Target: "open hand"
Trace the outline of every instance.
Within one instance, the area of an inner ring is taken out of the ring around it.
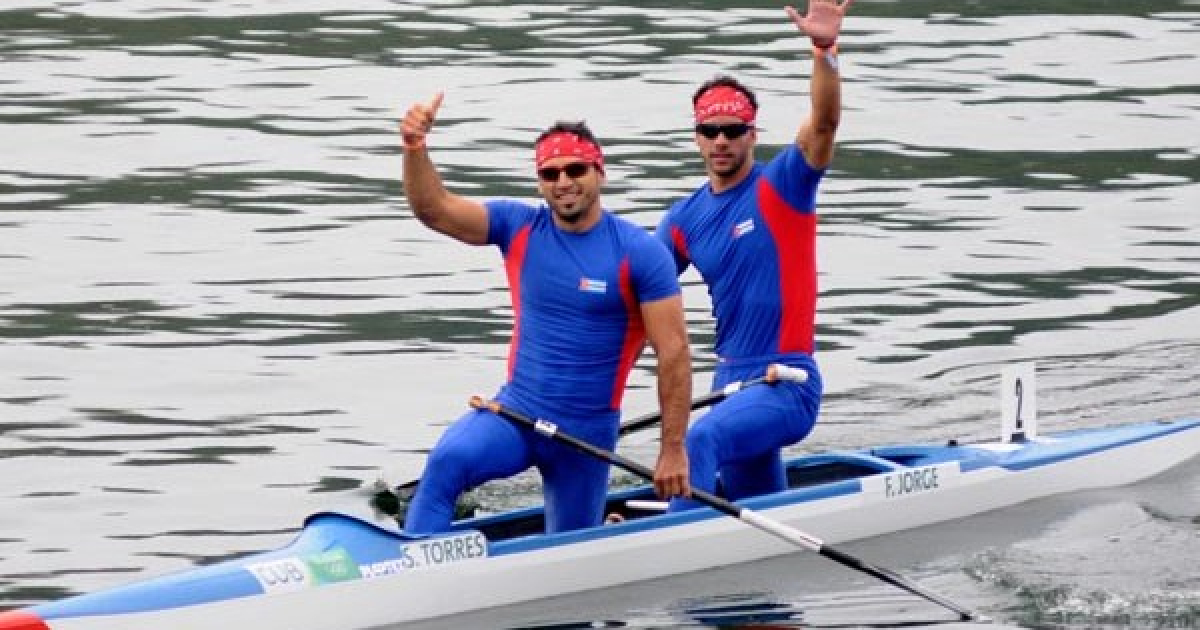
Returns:
[[[808,11],[807,15],[801,16],[793,6],[786,6],[785,10],[799,29],[811,39],[813,46],[824,49],[833,46],[840,32],[842,19],[854,0],[845,0],[839,4],[837,0],[809,0]]]

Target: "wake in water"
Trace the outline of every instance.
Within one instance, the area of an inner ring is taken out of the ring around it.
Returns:
[[[1200,510],[1192,509],[1189,515],[1163,511],[1152,503],[1120,502],[1102,504],[1075,514],[1039,537],[1007,548],[988,551],[975,557],[966,571],[978,580],[1015,593],[1019,601],[1006,615],[1031,628],[1193,628],[1200,624],[1200,577],[1195,569],[1200,565]]]

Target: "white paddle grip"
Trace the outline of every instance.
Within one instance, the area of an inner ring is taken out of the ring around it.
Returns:
[[[781,381],[789,381],[798,383],[802,383],[808,381],[808,374],[806,370],[800,368],[796,368],[780,364],[772,364],[771,367],[777,379]]]
[[[629,499],[625,503],[628,508],[636,510],[661,512],[665,512],[669,508],[669,503],[664,501]]]

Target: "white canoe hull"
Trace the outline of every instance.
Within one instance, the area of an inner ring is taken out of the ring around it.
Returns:
[[[0,630],[92,630],[252,628],[259,630],[344,630],[387,626],[735,564],[796,552],[798,548],[710,509],[635,519],[620,524],[552,536],[533,536],[492,543],[487,557],[409,570],[380,571],[397,563],[363,564],[359,572],[378,576],[318,584],[312,579],[298,579],[290,584],[263,585],[263,593],[151,610],[108,612],[140,597],[153,599],[168,589],[189,588],[186,574],[165,587],[152,582],[103,594],[84,596],[0,615]],[[1200,454],[1200,420],[1086,431],[1083,438],[1049,436],[1026,445],[976,445],[952,449],[965,457],[894,469],[744,501],[741,505],[833,544],[876,536],[969,516],[1050,495],[1132,483],[1155,475]],[[345,515],[323,514],[310,519],[310,527],[329,522],[361,528],[371,536],[390,537],[397,548],[406,541],[395,534]],[[258,565],[287,566],[293,558],[286,549],[257,557]],[[212,569],[195,578],[194,589],[216,588]],[[336,548],[342,541],[333,538],[316,543],[324,552]],[[931,446],[935,460],[944,455]],[[141,601],[134,608],[154,606]],[[232,564],[256,561],[255,556]]]

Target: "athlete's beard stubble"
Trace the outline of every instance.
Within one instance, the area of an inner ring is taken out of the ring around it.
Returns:
[[[714,160],[711,155],[707,157],[708,170],[713,175],[720,178],[730,178],[737,174],[744,166],[748,157],[747,153],[742,155],[735,157],[729,162],[729,166],[723,169],[718,169],[714,164]]]
[[[577,196],[575,203],[568,209],[560,202],[547,199],[549,205],[556,218],[566,224],[573,225],[582,221],[591,214],[589,210],[597,204],[598,194],[583,192]]]
[[[584,210],[577,207],[571,211],[566,210],[560,205],[552,205],[555,216],[565,223],[572,224],[578,223],[583,217],[585,213]]]

